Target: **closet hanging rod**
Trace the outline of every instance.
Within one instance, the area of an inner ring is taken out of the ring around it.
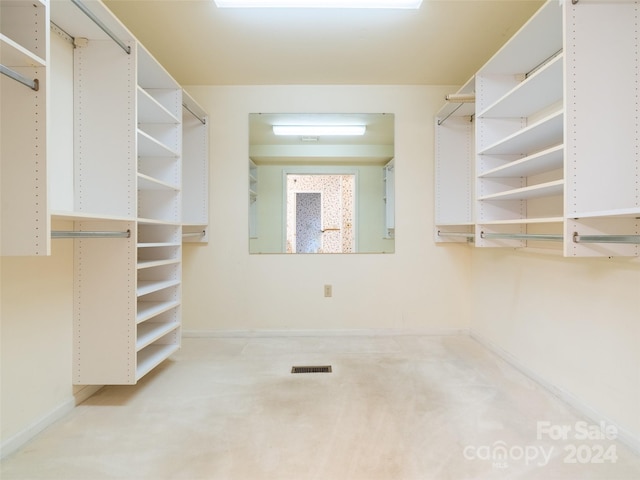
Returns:
[[[196,118],[204,125],[206,125],[206,118],[202,118],[199,116],[192,110],[189,107],[186,103],[183,103],[183,107]]]
[[[455,237],[475,238],[475,233],[457,232],[446,232],[438,231],[438,236]]]
[[[526,79],[527,78],[554,59],[559,55],[563,53],[563,49],[562,48],[547,58],[530,70],[529,71],[525,73],[524,78]]]
[[[573,238],[574,243],[606,243],[629,244],[640,244],[640,235],[581,235],[574,231]]]
[[[1,64],[0,65],[0,73],[1,73],[26,86],[30,88],[35,91],[39,91],[39,79],[34,79],[32,80],[9,68]]]
[[[206,231],[204,230],[200,232],[191,232],[183,233],[182,236],[185,237],[193,237],[198,236],[198,237],[207,235],[206,234]]]
[[[51,231],[51,238],[131,238],[131,230],[126,231]]]
[[[437,124],[440,126],[441,125],[452,115],[460,108],[464,105],[464,103],[460,103],[457,107],[450,112],[446,117],[441,120],[438,120]]]
[[[556,241],[563,241],[563,235],[551,234],[530,234],[508,233],[487,233],[481,232],[481,238],[486,239],[503,239],[526,240]]]
[[[127,45],[110,30],[101,20],[96,17],[94,13],[89,10],[80,0],[70,0],[75,5],[115,42],[128,54],[131,54],[131,47]]]

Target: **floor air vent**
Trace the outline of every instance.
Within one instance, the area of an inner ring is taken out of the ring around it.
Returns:
[[[332,373],[332,366],[293,366],[291,372],[292,374],[299,373]]]

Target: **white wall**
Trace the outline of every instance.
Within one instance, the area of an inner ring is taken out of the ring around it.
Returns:
[[[1,353],[0,398],[1,404],[0,421],[0,437],[2,441],[2,456],[6,455],[49,423],[70,410],[76,403],[75,395],[82,399],[82,387],[73,387],[71,378],[72,358],[73,287],[73,240],[53,240],[52,245],[52,255],[47,257],[0,257],[1,289],[0,302],[1,307],[0,322]],[[70,229],[67,223],[52,222],[52,229]]]
[[[184,251],[184,331],[311,329],[420,329],[438,331],[468,328],[469,304],[459,299],[468,291],[469,251],[465,249],[447,249],[436,247],[432,241],[433,209],[433,117],[450,88],[417,86],[273,86],[205,87],[186,88],[210,114],[211,134],[211,224],[209,245],[185,246]],[[396,125],[396,241],[394,254],[318,255],[248,255],[248,221],[247,174],[249,112],[394,113]],[[323,298],[323,284],[333,284],[333,298]]]
[[[496,347],[525,369],[557,389],[579,408],[592,411],[595,417],[603,417],[619,426],[622,434],[640,450],[640,258],[592,259],[563,258],[559,256],[520,253],[510,250],[474,249],[472,261],[473,295],[472,333]]]

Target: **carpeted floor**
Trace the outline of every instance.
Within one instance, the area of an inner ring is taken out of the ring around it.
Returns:
[[[272,480],[537,479],[640,479],[640,457],[610,438],[581,439],[582,431],[596,432],[596,426],[467,336],[327,337],[231,338],[185,338],[181,351],[135,386],[108,386],[1,463],[1,479],[107,479]],[[292,365],[332,365],[333,373],[290,374]]]

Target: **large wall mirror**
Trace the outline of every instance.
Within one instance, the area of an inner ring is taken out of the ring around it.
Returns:
[[[393,253],[395,248],[394,181],[394,115],[386,113],[374,114],[307,114],[251,113],[249,117],[249,237],[250,253],[304,253],[308,254],[329,253]]]

